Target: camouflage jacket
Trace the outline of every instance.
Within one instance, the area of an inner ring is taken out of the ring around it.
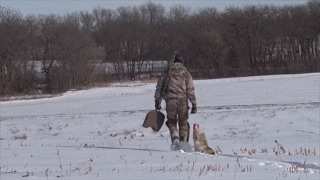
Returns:
[[[179,98],[184,99],[182,98],[189,99],[189,100],[192,104],[196,104],[196,98],[194,88],[195,90],[194,85],[192,77],[189,71],[184,67],[182,63],[173,63],[171,69],[171,76],[165,93],[163,97],[164,100],[172,98]],[[162,72],[162,73],[158,80],[154,97],[155,99],[159,99],[160,98],[162,89],[165,84],[165,80],[168,74],[167,73],[167,67],[166,70]]]

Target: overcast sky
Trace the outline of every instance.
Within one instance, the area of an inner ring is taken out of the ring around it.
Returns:
[[[147,2],[147,0],[0,0],[0,5],[2,6],[9,7],[20,10],[21,13],[26,14],[48,14],[52,13],[57,14],[63,14],[82,10],[91,12],[93,8],[99,5],[104,8],[111,9],[115,9],[121,6],[131,6],[140,5]],[[162,4],[167,10],[171,7],[176,4],[181,4],[189,7],[193,10],[204,7],[216,7],[219,11],[230,5],[239,6],[250,4],[258,5],[259,4],[290,5],[299,4],[303,4],[307,2],[307,0],[150,0],[153,2]]]

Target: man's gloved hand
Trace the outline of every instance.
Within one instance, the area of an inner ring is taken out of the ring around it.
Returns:
[[[191,114],[195,114],[197,111],[197,105],[196,104],[192,104]]]
[[[159,100],[157,99],[155,99],[155,109],[157,110],[161,109],[161,105]]]

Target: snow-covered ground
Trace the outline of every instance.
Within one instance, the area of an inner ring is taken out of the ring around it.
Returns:
[[[142,123],[147,112],[154,108],[154,96],[155,83],[140,83],[114,84],[110,87],[68,92],[59,97],[33,100],[21,100],[0,102],[1,144],[1,180],[10,179],[127,179],[253,179],[261,180],[292,179],[319,179],[320,175],[319,145],[320,139],[320,73],[310,74],[266,76],[195,81],[196,93],[199,108],[197,114],[190,114],[189,124],[199,123],[201,129],[205,132],[209,145],[219,153],[213,156],[193,152],[189,153],[170,150],[169,132],[165,125],[156,133],[149,128],[143,128]],[[193,145],[192,135],[189,144]]]

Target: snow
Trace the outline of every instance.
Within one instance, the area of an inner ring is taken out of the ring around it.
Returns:
[[[58,97],[41,99],[6,101],[0,102],[1,144],[1,180],[8,179],[150,179],[252,179],[260,180],[271,179],[319,179],[320,175],[319,145],[320,113],[320,73],[262,76],[208,80],[195,80],[196,93],[198,105],[198,113],[189,115],[189,124],[198,123],[206,135],[209,145],[219,153],[215,155],[208,155],[195,152],[170,151],[169,132],[165,125],[157,133],[148,128],[143,128],[142,123],[147,112],[154,108],[154,96],[155,83],[116,83],[109,87],[67,92]],[[166,105],[162,103],[162,113]],[[193,146],[192,135],[189,142]]]

